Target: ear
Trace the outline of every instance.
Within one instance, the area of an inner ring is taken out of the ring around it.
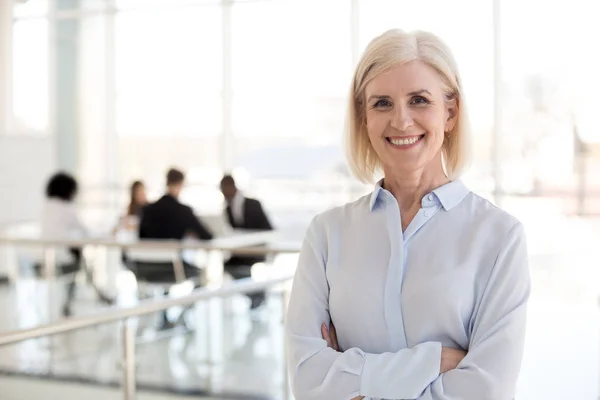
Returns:
[[[445,132],[451,132],[455,126],[458,119],[458,113],[459,109],[458,100],[454,98],[447,102],[447,106],[446,110],[447,114],[447,117],[445,125]]]

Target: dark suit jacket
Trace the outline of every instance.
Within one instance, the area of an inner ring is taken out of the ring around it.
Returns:
[[[231,208],[228,204],[226,210],[229,224],[234,228],[253,230],[272,230],[273,228],[259,201],[251,198],[245,198],[243,205],[243,218],[244,220],[242,224],[237,223],[234,219],[232,213]],[[237,256],[233,255],[226,263],[226,266],[249,266],[255,263],[265,261],[265,256]]]
[[[194,214],[191,208],[178,202],[178,200],[169,195],[165,195],[156,202],[148,205],[143,209],[139,229],[139,237],[153,239],[176,239],[180,240],[187,234],[194,234],[198,239],[209,240],[213,238],[212,234],[199,220]]]
[[[262,207],[261,203],[257,200],[249,198],[244,198],[243,209],[243,218],[244,220],[242,224],[238,224],[234,219],[232,213],[231,208],[228,204],[226,210],[229,224],[234,228],[253,230],[271,230],[273,229]]]

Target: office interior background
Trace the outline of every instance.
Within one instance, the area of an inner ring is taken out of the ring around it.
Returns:
[[[364,47],[375,36],[390,28],[430,30],[443,38],[454,51],[462,77],[472,124],[474,159],[463,180],[472,189],[517,216],[525,224],[529,242],[533,288],[525,359],[518,389],[518,399],[596,399],[600,393],[598,302],[600,279],[597,245],[600,238],[600,92],[599,7],[594,1],[491,0],[417,1],[391,0],[0,0],[0,223],[4,256],[0,272],[9,281],[1,290],[5,311],[0,332],[59,320],[42,312],[49,285],[24,273],[19,247],[9,240],[34,233],[44,199],[44,185],[51,174],[59,169],[75,174],[81,186],[77,204],[84,221],[98,234],[110,232],[127,205],[129,183],[139,179],[145,181],[151,201],[163,194],[165,170],[175,165],[188,173],[182,201],[206,218],[222,214],[223,200],[218,184],[224,173],[232,173],[245,193],[260,199],[285,243],[299,241],[314,214],[355,199],[371,190],[351,177],[345,165],[343,135],[346,101],[353,69]],[[137,345],[139,398],[173,398],[186,395],[208,398],[285,398],[280,311],[275,298],[259,316],[236,310],[242,296],[220,320],[225,327],[211,365],[204,364],[194,349],[204,338],[198,337],[191,347],[183,333]],[[1,399],[76,397],[116,398],[119,394],[118,354],[101,357],[106,342],[119,344],[118,331],[100,327],[81,333],[72,349],[57,336],[0,347]],[[127,287],[129,277],[115,258],[105,257],[104,264],[118,276],[113,290]],[[286,254],[273,263],[293,274],[294,255]]]

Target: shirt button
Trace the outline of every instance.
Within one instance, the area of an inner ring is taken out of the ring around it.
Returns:
[[[433,195],[431,194],[428,195],[428,200],[433,201]]]
[[[427,211],[425,211],[424,215],[427,219],[429,216],[429,212]]]

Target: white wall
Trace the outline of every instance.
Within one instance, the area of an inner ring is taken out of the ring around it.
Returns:
[[[8,129],[9,123],[9,116],[11,113],[11,80],[8,78],[11,74],[11,60],[10,56],[11,52],[12,34],[12,1],[0,1],[0,135],[5,133]]]
[[[29,220],[38,218],[44,197],[45,182],[54,171],[55,166],[54,143],[50,137],[4,136],[0,135],[0,224]]]

